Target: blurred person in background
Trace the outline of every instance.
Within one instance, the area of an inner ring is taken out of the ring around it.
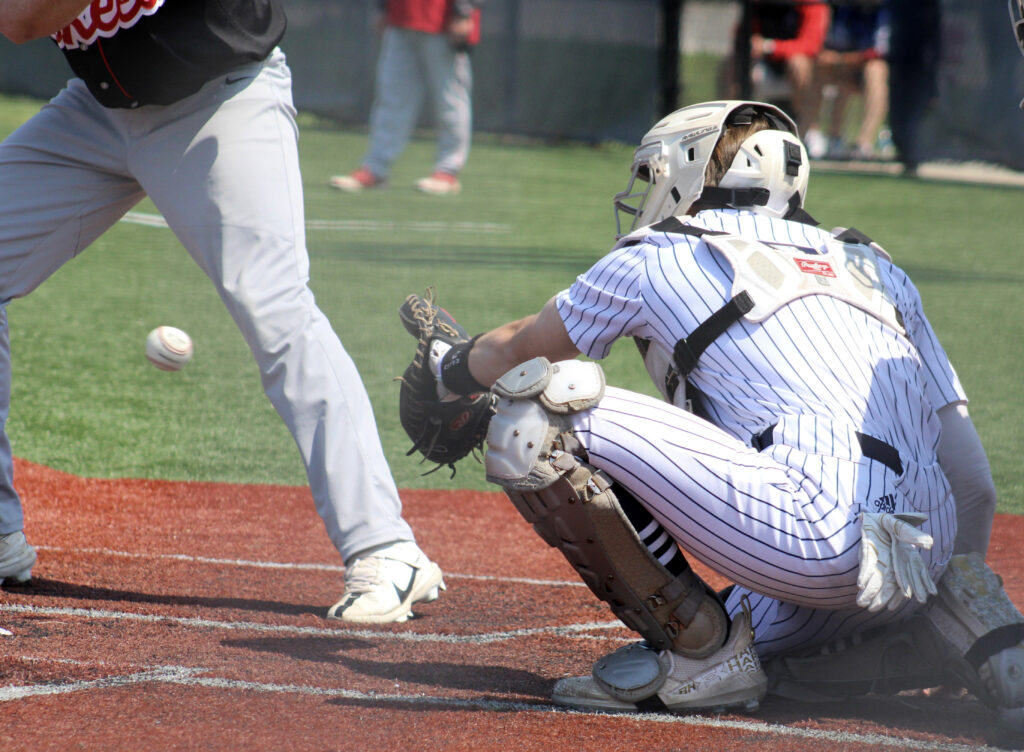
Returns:
[[[890,76],[890,121],[897,157],[904,167],[904,175],[915,176],[921,157],[919,138],[920,126],[925,114],[938,94],[937,75],[941,49],[941,10],[939,0],[890,0],[891,38],[889,60]]]
[[[822,50],[829,27],[830,9],[827,3],[815,1],[756,0],[750,4],[750,52],[752,96],[795,113],[802,133],[813,116],[808,110],[816,60]],[[738,49],[726,65],[724,91],[727,98],[733,99],[740,96],[736,65],[742,57],[739,53],[739,45],[747,43],[742,38],[741,30],[737,30],[735,43]]]
[[[1016,42],[1024,55],[1024,0],[1008,0],[1008,5],[1010,13],[1012,26],[1015,36]],[[1020,104],[1021,109],[1024,109],[1024,99]]]
[[[889,109],[888,61],[890,29],[888,7],[880,0],[865,0],[863,5],[839,5],[833,10],[830,28],[816,66],[814,83],[810,89],[808,110],[813,118],[803,134],[811,158],[832,158],[873,159],[879,157],[875,144]],[[852,147],[846,141],[844,133],[850,97],[858,93],[863,94],[863,109],[862,118]],[[830,94],[827,136],[819,129],[820,111],[827,90]]]
[[[393,163],[407,146],[426,98],[431,102],[437,129],[437,150],[432,174],[415,182],[417,190],[432,195],[455,195],[462,189],[458,177],[468,158],[472,126],[472,74],[469,52],[479,41],[480,8],[484,0],[380,0],[383,30],[377,67],[375,97],[370,116],[368,149],[359,168],[349,174],[331,177],[329,185],[345,192],[354,193],[383,186],[387,181]]]

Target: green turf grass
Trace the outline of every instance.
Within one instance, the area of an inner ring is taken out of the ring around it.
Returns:
[[[9,430],[16,455],[79,475],[298,484],[305,480],[293,441],[264,397],[249,352],[210,286],[168,229],[119,224],[30,296],[10,304],[15,381]],[[534,311],[610,247],[614,232],[611,196],[625,185],[632,148],[626,144],[553,146],[481,135],[474,146],[460,196],[440,199],[416,194],[411,184],[430,170],[433,143],[417,139],[398,162],[389,189],[350,197],[327,188],[328,176],[357,167],[366,137],[304,116],[301,143],[314,293],[359,367],[371,395],[386,451],[399,484],[404,487],[486,488],[481,466],[466,459],[453,481],[444,470],[426,477],[416,458],[404,456],[409,443],[397,422],[397,376],[411,357],[412,342],[397,320],[396,309],[407,294],[435,285],[440,299],[473,333]],[[854,226],[878,239],[915,278],[932,321],[972,397],[971,410],[990,456],[1004,511],[1024,512],[1024,468],[1018,459],[1022,411],[1018,397],[1024,312],[1019,293],[1024,275],[1018,268],[1021,190],[931,183],[887,177],[823,174],[812,177],[808,208],[826,226]],[[159,323],[175,325],[193,334],[195,358],[181,373],[157,372],[143,357],[144,336]],[[631,342],[622,342],[604,364],[611,384],[654,393]],[[0,126],[11,127],[31,112],[23,100],[1,100]],[[137,211],[156,213],[146,201]]]

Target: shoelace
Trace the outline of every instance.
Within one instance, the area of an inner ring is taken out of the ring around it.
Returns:
[[[369,592],[383,585],[387,584],[390,580],[384,573],[387,557],[371,555],[356,560],[346,573],[345,583],[347,593],[362,593]]]

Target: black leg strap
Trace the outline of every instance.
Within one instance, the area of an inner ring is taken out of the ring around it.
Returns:
[[[860,445],[862,454],[872,460],[882,463],[898,475],[902,475],[904,468],[898,450],[886,442],[860,432],[855,432]],[[751,446],[761,452],[774,443],[774,435],[775,423],[759,434],[752,437]]]

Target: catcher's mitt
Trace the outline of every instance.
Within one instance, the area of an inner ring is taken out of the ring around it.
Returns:
[[[434,305],[432,291],[428,289],[426,298],[413,294],[406,299],[398,311],[404,327],[417,339],[417,348],[412,362],[400,378],[399,413],[401,424],[414,444],[407,454],[419,451],[425,459],[439,464],[430,473],[444,466],[450,467],[454,478],[456,462],[482,446],[493,409],[493,395],[488,391],[465,396],[451,395],[440,397],[430,358],[432,343],[439,340],[452,346],[470,340],[465,331],[446,311]]]

